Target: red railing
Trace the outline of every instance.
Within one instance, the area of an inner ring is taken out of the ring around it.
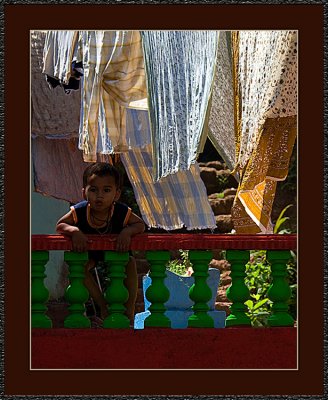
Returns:
[[[206,250],[217,249],[224,250],[231,249],[242,250],[247,249],[258,250],[295,250],[297,247],[297,234],[282,235],[280,234],[264,235],[260,234],[256,235],[209,234],[198,233],[192,234],[148,234],[144,233],[132,238],[131,245],[131,250],[139,251],[148,250],[169,250],[208,249]],[[31,242],[31,248],[33,251],[42,250],[71,250],[71,240],[61,235],[32,235]],[[115,250],[116,239],[117,235],[107,235],[101,236],[93,235],[89,235],[89,250]]]
[[[199,329],[195,328],[171,330],[164,328],[136,330],[126,329],[32,329],[32,368],[198,368],[220,368],[295,369],[297,365],[297,330],[289,324],[287,326],[263,329],[252,329],[249,325],[231,326],[227,329]],[[297,235],[241,235],[219,234],[148,234],[144,233],[132,238],[131,250],[139,251],[148,250],[227,250],[231,255],[245,253],[237,250],[280,250],[286,254],[291,250],[297,250]],[[61,235],[31,235],[31,250],[35,253],[53,250],[71,250],[71,240]],[[115,250],[116,235],[89,236],[90,241],[89,250]],[[236,288],[240,288],[243,283],[244,271],[239,260],[235,259],[231,261],[231,269]],[[286,274],[286,269],[283,265],[284,260],[273,260],[273,281],[277,283],[277,291],[281,292],[281,273]],[[41,289],[44,269],[40,261],[31,259],[35,262],[36,294]],[[43,313],[42,297],[36,296],[36,311]],[[230,297],[235,298],[233,307],[241,306],[246,297],[236,298],[232,292]],[[285,297],[274,301],[286,302]]]

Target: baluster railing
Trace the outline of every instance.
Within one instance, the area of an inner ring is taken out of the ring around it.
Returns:
[[[246,314],[247,308],[244,303],[250,298],[249,290],[245,283],[246,272],[245,274],[246,264],[249,260],[250,252],[243,250],[226,250],[226,257],[230,264],[231,274],[230,272],[231,280],[231,286],[228,288],[226,293],[228,298],[233,303],[230,307],[231,313],[226,320],[226,326],[251,325],[250,318]]]
[[[164,303],[168,301],[170,294],[168,288],[164,285],[164,280],[166,276],[166,265],[170,258],[169,251],[147,251],[146,257],[150,265],[150,272],[151,284],[146,291],[145,296],[151,304],[149,308],[151,314],[145,319],[144,323],[145,327],[170,327],[171,323],[169,318],[165,314],[166,309]]]
[[[65,297],[69,304],[68,310],[70,311],[64,322],[64,327],[69,328],[89,328],[92,324],[85,314],[85,304],[89,297],[89,293],[83,282],[85,277],[85,273],[84,271],[85,265],[88,259],[88,253],[66,252],[64,254],[64,259],[69,268],[69,285],[66,290]]]
[[[206,282],[208,275],[209,262],[212,260],[212,251],[193,250],[189,250],[189,256],[190,260],[193,265],[193,271],[194,282],[189,291],[189,296],[195,304],[192,308],[194,313],[188,318],[188,327],[210,328],[214,328],[214,321],[207,313],[209,307],[207,303],[211,298],[212,294],[210,289]]]
[[[129,318],[124,314],[126,309],[124,305],[127,301],[129,297],[128,291],[124,284],[124,280],[126,277],[125,269],[129,259],[129,253],[125,252],[121,253],[113,251],[105,251],[105,262],[109,263],[108,273],[109,283],[105,292],[105,298],[108,303],[109,316],[104,319],[103,326],[105,328],[129,328],[130,324]]]
[[[226,257],[230,264],[232,282],[227,291],[227,296],[232,303],[230,308],[231,313],[226,320],[226,326],[251,326],[250,318],[246,314],[248,310],[244,302],[249,299],[249,291],[245,283],[245,271],[250,249],[267,250],[267,259],[271,265],[272,283],[268,291],[268,297],[273,302],[271,315],[268,320],[269,326],[293,326],[294,320],[288,312],[288,303],[291,293],[287,278],[287,263],[290,257],[290,250],[296,249],[296,235],[227,235],[205,234],[141,234],[131,240],[131,250],[146,250],[146,256],[150,264],[150,275],[152,282],[145,295],[151,304],[149,310],[151,314],[145,320],[145,327],[171,327],[170,320],[165,314],[166,310],[165,306],[170,294],[164,283],[166,266],[170,256],[169,250],[189,250],[189,256],[194,268],[194,285],[190,291],[190,298],[194,301],[193,314],[188,321],[188,327],[213,327],[213,321],[208,314],[208,301],[211,297],[210,290],[206,283],[208,272],[208,265],[212,257],[210,249],[226,249]],[[87,328],[91,325],[89,320],[85,315],[85,303],[90,295],[83,284],[84,278],[84,267],[88,257],[88,253],[75,253],[71,251],[71,240],[60,235],[32,235],[32,282],[31,287],[32,317],[32,328],[48,328],[52,326],[51,321],[45,314],[47,310],[46,303],[49,297],[48,289],[44,286],[45,270],[49,250],[65,250],[65,260],[69,266],[69,277],[70,283],[64,294],[69,304],[69,315],[64,322],[66,328]],[[103,237],[90,235],[90,245],[88,250],[105,250],[105,260],[111,265],[108,272],[109,282],[105,295],[108,304],[109,316],[104,322],[104,328],[129,328],[129,320],[125,313],[125,304],[128,299],[128,292],[124,285],[125,267],[129,259],[129,253],[116,253],[116,235],[107,235]]]
[[[44,313],[47,311],[47,306],[45,305],[49,298],[49,293],[48,289],[44,286],[45,270],[45,266],[49,259],[49,251],[33,251],[31,259],[32,263],[31,276],[32,280],[31,289],[31,297],[32,307],[31,324],[33,328],[52,328],[52,322],[48,316]]]
[[[273,302],[272,309],[272,314],[268,319],[268,323],[271,327],[286,326],[294,326],[294,319],[288,312],[288,301],[291,296],[291,292],[290,287],[287,281],[287,263],[291,257],[290,251],[270,250],[272,251],[267,251],[267,259],[271,265],[271,273],[273,281],[268,291],[268,298]]]

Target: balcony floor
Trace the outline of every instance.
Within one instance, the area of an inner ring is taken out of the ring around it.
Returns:
[[[297,369],[297,328],[263,328],[235,327],[219,329],[202,329],[194,328],[182,329],[148,328],[143,330],[123,329],[66,329],[62,328],[44,329],[32,329],[31,340],[31,369],[38,369]]]

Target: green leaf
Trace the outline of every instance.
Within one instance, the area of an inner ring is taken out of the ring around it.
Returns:
[[[289,219],[289,217],[283,217],[288,208],[292,207],[294,205],[290,204],[289,204],[282,210],[276,222],[274,229],[274,233],[278,233],[281,226],[285,221]]]
[[[268,302],[269,300],[270,299],[266,298],[264,299],[259,302],[254,306],[253,311],[256,310]]]
[[[253,308],[253,304],[254,304],[252,300],[248,300],[244,303],[251,311]]]

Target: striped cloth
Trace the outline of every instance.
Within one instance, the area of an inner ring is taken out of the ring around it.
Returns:
[[[141,31],[147,81],[154,161],[154,176],[155,180],[181,170],[188,170],[196,160],[198,155],[203,149],[207,134],[207,125],[205,121],[213,80],[218,40],[218,31]]]
[[[180,171],[163,178],[158,181],[153,182],[153,159],[148,115],[148,111],[127,110],[127,130],[130,143],[133,149],[121,154],[121,159],[133,188],[138,205],[144,221],[148,227],[161,228],[167,230],[173,230],[185,227],[189,230],[196,229],[216,229],[215,217],[208,200],[205,186],[200,176],[200,171],[197,163],[193,164],[188,171]]]
[[[84,76],[81,80],[82,88],[82,99],[79,148],[83,151],[84,161],[93,162],[97,160],[97,152],[106,153],[127,151],[126,134],[126,108],[134,102],[147,97],[141,39],[139,31],[80,31],[79,36],[79,50],[77,54],[77,61],[83,61]]]

